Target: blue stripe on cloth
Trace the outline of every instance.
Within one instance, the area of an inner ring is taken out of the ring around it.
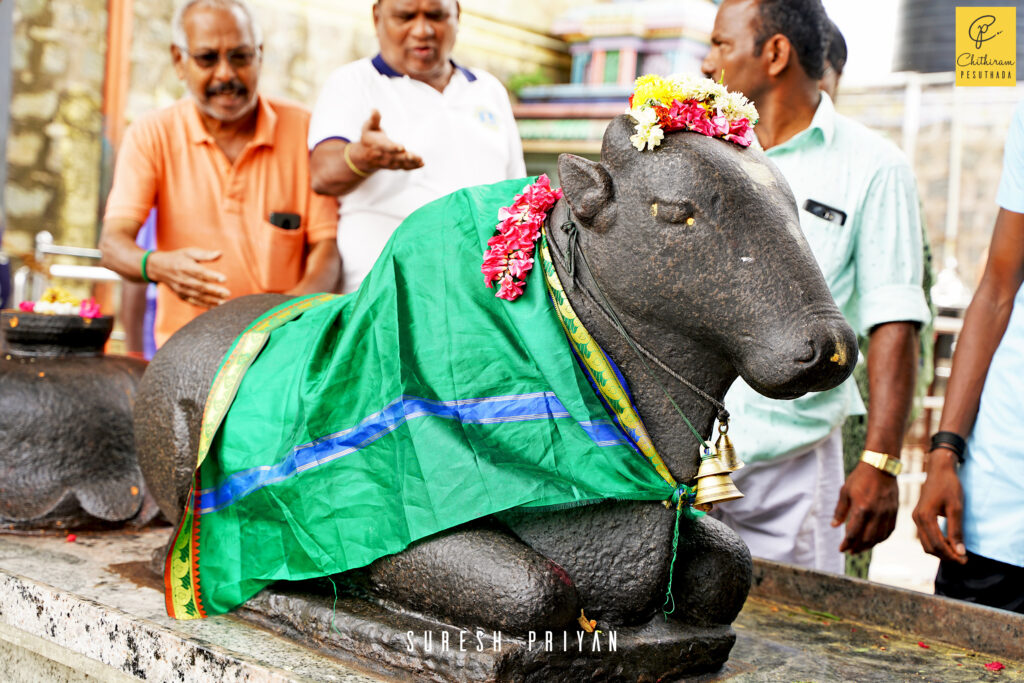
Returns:
[[[600,420],[602,421],[580,422],[579,424],[595,444],[601,447],[615,445],[633,446],[614,422],[610,420]]]
[[[367,417],[354,427],[319,438],[312,442],[295,447],[280,463],[248,469],[232,474],[219,486],[199,491],[200,513],[205,514],[223,509],[257,490],[363,449],[412,419],[427,417],[456,420],[464,424],[488,424],[566,418],[571,416],[552,391],[527,394],[446,401],[436,401],[405,395],[394,401],[382,410]],[[578,423],[598,447],[628,444],[622,433],[611,421],[601,420]]]

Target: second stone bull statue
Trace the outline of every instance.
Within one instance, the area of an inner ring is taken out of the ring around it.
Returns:
[[[837,309],[801,233],[794,199],[784,179],[761,152],[695,133],[671,133],[658,148],[640,153],[630,144],[631,118],[621,115],[606,130],[600,163],[565,154],[558,161],[564,197],[552,208],[545,227],[554,269],[578,318],[619,370],[658,453],[676,482],[693,483],[701,457],[700,444],[677,413],[682,412],[705,439],[710,437],[723,395],[738,375],[765,395],[783,399],[834,387],[847,378],[856,360],[856,338]],[[673,558],[676,511],[656,500],[606,500],[556,509],[517,507],[422,539],[357,571],[375,595],[453,624],[519,633],[572,626],[582,609],[604,629],[640,625],[658,617],[668,589],[676,605],[672,618],[688,628],[726,629],[741,609],[750,585],[751,556],[735,533],[710,518],[684,519]],[[286,299],[267,295],[242,298],[205,314],[176,334],[150,363],[137,398],[136,431],[140,462],[153,495],[169,519],[179,522],[190,496],[208,390],[226,354],[249,323]],[[720,666],[729,646],[695,662],[690,671]],[[486,340],[450,339],[446,344],[486,344]],[[415,239],[413,231],[400,229],[393,240]],[[401,286],[414,292],[420,283],[403,281]],[[434,277],[442,278],[447,264],[438,264]],[[281,397],[266,395],[268,406]],[[443,445],[435,457],[446,458]]]

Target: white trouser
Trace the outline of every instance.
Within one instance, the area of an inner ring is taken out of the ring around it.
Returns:
[[[807,452],[782,459],[749,464],[732,474],[733,481],[746,497],[716,505],[710,514],[735,530],[747,544],[753,556],[819,570],[842,574],[845,569],[845,558],[838,550],[845,533],[844,524],[834,529],[830,524],[844,480],[841,432],[837,427],[826,440]]]

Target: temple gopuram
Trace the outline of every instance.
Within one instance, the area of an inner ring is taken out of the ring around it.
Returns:
[[[559,153],[569,152],[593,159],[599,153],[602,133],[611,119],[624,111],[624,103],[631,93],[635,78],[641,74],[699,73],[701,61],[709,49],[709,39],[717,7],[709,0],[673,0],[655,1],[624,0],[571,8],[553,22],[551,33],[567,43],[572,60],[570,83],[525,86],[517,91],[519,102],[514,108],[522,140],[529,174],[547,173],[557,178],[556,158]]]

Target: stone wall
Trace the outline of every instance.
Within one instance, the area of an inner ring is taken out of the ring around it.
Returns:
[[[130,55],[129,87],[125,115],[129,123],[145,112],[167,106],[183,95],[184,90],[177,78],[171,61],[170,50],[170,24],[176,4],[165,0],[133,0],[132,37]]]
[[[17,0],[14,7],[14,32],[12,50],[12,89],[7,150],[7,181],[4,190],[8,228],[4,239],[5,249],[14,254],[31,250],[34,233],[45,228],[54,232],[63,243],[92,246],[95,242],[101,149],[101,94],[103,81],[106,22],[105,0]]]
[[[905,82],[890,86],[840,90],[836,109],[881,133],[900,146],[912,159],[925,220],[934,250],[936,270],[941,270],[950,256],[956,259],[961,280],[973,292],[983,269],[982,259],[990,240],[998,208],[995,199],[1002,168],[1004,142],[1017,103],[1024,99],[1024,87],[954,88],[950,76],[938,75],[925,78],[921,84],[920,106],[914,106],[913,85]],[[958,191],[951,193],[950,184],[958,178]],[[950,218],[950,201],[959,202]]]
[[[312,108],[321,85],[333,69],[358,58],[374,55],[379,50],[372,22],[370,0],[301,0],[285,3],[268,0],[251,0],[263,28],[265,48],[260,90],[270,94],[291,98]],[[545,34],[553,18],[570,6],[581,4],[586,0],[555,0],[513,3],[507,0],[469,0],[462,2],[462,16],[454,56],[457,62],[486,69],[505,81],[512,76],[541,70],[553,81],[566,80],[570,63],[565,44]],[[135,0],[131,77],[132,86],[127,107],[129,121],[144,112],[168,104],[184,93],[171,67],[168,49],[173,5],[165,0]]]
[[[13,5],[11,0],[0,0],[0,235],[4,228],[3,206],[4,202],[2,188],[6,185],[7,167],[3,161],[6,157],[6,144],[10,119],[9,112],[11,88],[11,48],[13,33]]]

